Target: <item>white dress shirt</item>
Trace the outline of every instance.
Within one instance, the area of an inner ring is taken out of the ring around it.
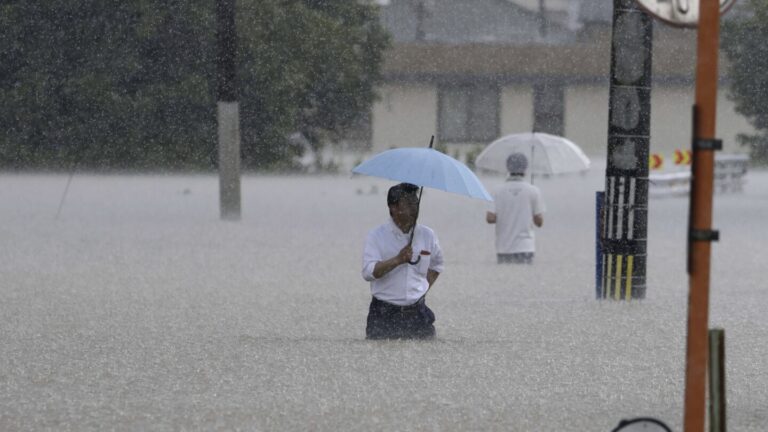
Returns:
[[[427,279],[428,269],[439,273],[443,271],[443,255],[436,236],[433,230],[423,225],[417,224],[412,244],[413,254],[412,261],[421,256],[419,263],[414,265],[408,264],[401,264],[377,280],[373,275],[374,267],[380,261],[386,260],[396,256],[409,241],[410,233],[403,233],[391,218],[388,222],[377,227],[369,232],[366,239],[363,255],[362,275],[365,280],[371,282],[371,294],[379,300],[402,306],[413,304],[426,293],[429,286]]]

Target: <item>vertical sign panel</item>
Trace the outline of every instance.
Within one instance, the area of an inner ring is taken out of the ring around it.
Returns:
[[[601,264],[608,267],[602,272],[603,298],[621,300],[645,297],[646,287],[645,277],[646,269],[648,185],[648,171],[650,132],[652,37],[652,20],[631,0],[614,0],[613,32],[611,54],[611,73],[609,99],[608,154],[605,188],[605,222],[601,242],[605,259]]]

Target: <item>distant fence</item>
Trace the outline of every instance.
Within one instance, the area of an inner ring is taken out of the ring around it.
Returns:
[[[748,155],[738,154],[715,154],[714,181],[714,191],[718,193],[736,193],[741,192],[746,181],[745,177],[748,170],[749,159]],[[688,195],[690,190],[691,169],[685,170],[662,173],[650,173],[649,178],[649,196],[655,197]]]

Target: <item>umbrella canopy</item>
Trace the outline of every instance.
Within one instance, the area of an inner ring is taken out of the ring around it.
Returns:
[[[479,168],[498,172],[507,173],[506,160],[513,153],[522,153],[528,158],[528,170],[533,174],[557,174],[583,171],[589,169],[590,161],[578,145],[563,137],[536,132],[507,135],[498,139],[489,144],[476,158],[475,165]]]
[[[385,151],[360,164],[352,170],[354,173],[389,179],[458,194],[489,201],[493,201],[491,196],[473,172],[465,165],[459,161],[437,150],[430,148],[398,148]]]

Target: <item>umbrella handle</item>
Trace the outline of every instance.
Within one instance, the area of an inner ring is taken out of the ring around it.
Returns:
[[[423,185],[419,191],[417,209],[416,217],[414,219],[413,227],[411,230],[410,239],[408,244],[411,245],[413,241],[414,236],[419,213],[420,203],[423,191]],[[415,261],[408,261],[409,264],[414,265],[418,264],[421,258],[420,254]],[[433,144],[430,142],[430,146]],[[431,138],[434,139],[434,136]]]
[[[415,235],[416,224],[417,218],[418,220],[418,215],[419,211],[421,198],[423,191],[423,186],[419,189],[418,203],[417,212],[416,216],[409,241],[409,245],[412,244],[414,233]],[[415,261],[407,261],[411,265],[415,265],[419,263],[421,258],[420,254]],[[432,135],[430,141],[429,148],[433,148],[434,139],[434,135]]]

